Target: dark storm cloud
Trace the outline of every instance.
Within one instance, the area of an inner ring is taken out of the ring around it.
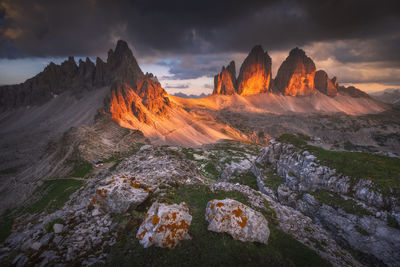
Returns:
[[[369,0],[339,0],[309,1],[303,0],[217,1],[211,0],[195,1],[161,0],[157,1],[141,0],[134,1],[80,0],[61,1],[47,0],[36,1],[26,0],[3,0],[0,4],[0,58],[33,57],[52,57],[73,55],[78,56],[104,56],[109,48],[114,47],[116,40],[120,38],[129,41],[139,58],[151,57],[156,58],[176,57],[182,59],[168,63],[174,79],[183,79],[210,76],[219,71],[221,64],[217,67],[215,59],[201,56],[222,53],[248,52],[254,44],[262,44],[267,50],[287,50],[295,46],[303,46],[316,42],[333,42],[339,40],[345,41],[345,45],[331,46],[329,55],[320,51],[319,58],[334,56],[340,62],[368,62],[379,61],[387,65],[398,66],[400,61],[398,50],[400,39],[398,32],[400,25],[400,5],[398,0],[382,0],[378,2]],[[186,59],[188,55],[195,58]]]

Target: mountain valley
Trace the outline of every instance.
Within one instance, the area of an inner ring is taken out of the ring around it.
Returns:
[[[317,70],[313,60],[298,48],[293,48],[273,79],[271,72],[272,59],[260,45],[253,47],[236,74],[236,65],[233,60],[214,77],[214,89],[212,95],[200,98],[183,98],[168,94],[155,75],[142,71],[127,43],[120,40],[105,62],[98,57],[95,64],[88,58],[77,65],[73,57],[58,65],[51,63],[43,72],[21,84],[0,86],[0,195],[1,229],[0,262],[2,266],[66,266],[75,265],[128,266],[133,264],[156,266],[206,265],[295,266],[399,266],[400,259],[400,111],[396,105],[388,101],[383,102],[352,86],[341,86],[337,77],[329,78],[325,70]],[[218,212],[227,212],[220,221],[216,220]]]

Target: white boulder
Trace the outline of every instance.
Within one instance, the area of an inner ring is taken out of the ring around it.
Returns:
[[[136,236],[143,247],[147,248],[154,244],[159,247],[166,247],[172,249],[178,244],[180,240],[190,239],[188,232],[192,219],[192,217],[189,213],[187,205],[183,202],[178,205],[176,204],[170,205],[162,204],[155,202],[148,211],[145,219],[139,229]]]
[[[127,211],[131,206],[135,207],[145,201],[149,195],[150,190],[151,189],[137,181],[136,177],[132,175],[123,173],[111,176],[105,180],[104,185],[100,186],[96,189],[96,193],[92,200],[92,205],[97,205],[104,208],[109,212],[116,213],[123,213]]]
[[[230,234],[234,239],[246,242],[257,242],[267,244],[270,232],[268,227],[268,223],[264,216],[259,212],[254,210],[235,200],[229,199],[222,200],[212,200],[207,203],[205,218],[209,223],[208,230],[216,232],[224,232]]]

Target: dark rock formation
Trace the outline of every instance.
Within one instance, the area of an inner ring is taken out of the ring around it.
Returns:
[[[276,90],[284,95],[296,96],[297,95],[308,95],[314,93],[314,77],[316,69],[315,65],[311,58],[307,57],[304,51],[298,48],[295,48],[290,51],[289,55],[279,68],[277,75],[274,81],[275,86]]]
[[[231,95],[236,93],[236,75],[235,62],[231,61],[229,65],[226,68],[223,66],[220,74],[214,76],[214,87],[213,94],[218,94]]]
[[[315,73],[314,83],[315,85],[315,89],[316,89],[325,94],[329,96],[333,97],[337,95],[337,88],[334,83],[330,80],[326,72],[322,70],[320,70]]]
[[[96,66],[88,57],[85,62],[80,59],[78,67],[73,57],[70,57],[60,65],[57,65],[52,62],[40,73],[34,77],[29,79],[23,83],[15,85],[0,86],[0,111],[12,108],[29,105],[39,105],[45,103],[55,96],[67,91],[74,93],[78,93],[83,90],[92,90],[99,87],[108,86],[115,82],[126,82],[132,87],[136,87],[137,82],[143,79],[144,75],[126,42],[120,40],[117,44],[115,51],[111,50],[108,53],[107,63],[103,62],[100,58],[96,58]]]
[[[337,90],[339,88],[339,84],[336,76],[331,79],[332,83],[335,87]]]
[[[269,91],[271,78],[271,59],[266,51],[265,53],[263,49],[260,45],[256,45],[251,51],[247,57],[244,61],[240,69],[239,76],[237,80],[237,90],[238,94],[243,95],[249,95],[263,93]]]
[[[350,96],[356,98],[371,98],[368,94],[357,88],[353,86],[346,87],[344,86],[339,86],[338,89],[339,94],[344,95]]]

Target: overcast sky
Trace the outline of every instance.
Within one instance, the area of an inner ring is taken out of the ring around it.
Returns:
[[[353,84],[366,91],[372,92],[388,88],[400,88],[400,0],[382,0],[378,1],[360,0],[289,1],[284,0],[260,1],[217,1],[213,0],[191,1],[164,0],[156,1],[144,0],[132,1],[84,0],[57,1],[53,0],[0,0],[0,84],[19,83],[41,71],[51,60],[59,64],[69,55],[94,58],[98,55],[104,59],[109,48],[114,48],[117,40],[122,39],[128,42],[143,70],[155,73],[168,92],[208,93],[212,90],[213,76],[233,58],[238,69],[252,47],[260,43],[272,58],[273,76],[292,47],[302,47],[314,61],[318,69],[325,69],[330,76],[337,76],[341,84]]]

